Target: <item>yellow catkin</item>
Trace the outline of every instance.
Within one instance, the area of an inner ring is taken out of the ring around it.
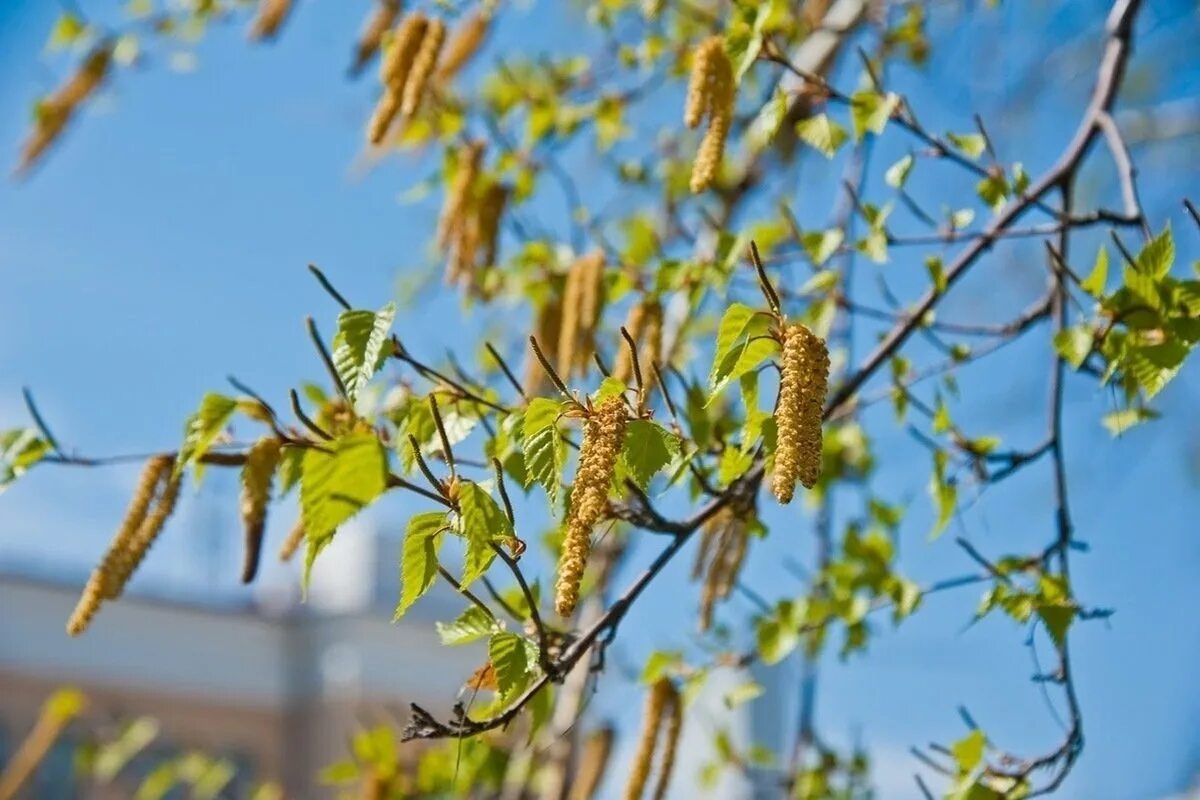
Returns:
[[[567,273],[563,291],[561,324],[556,351],[556,368],[560,376],[565,380],[570,379],[576,359],[580,310],[582,299],[582,285],[584,276],[580,267],[581,262],[577,259],[571,266]]]
[[[388,789],[388,781],[375,769],[368,769],[364,775],[362,781],[362,789],[361,794],[362,800],[386,800]]]
[[[385,88],[384,92],[380,96],[368,125],[367,138],[369,143],[373,145],[381,145],[385,139],[387,134],[400,110],[401,101],[398,95]]]
[[[130,542],[126,559],[121,565],[121,572],[117,575],[116,596],[119,596],[153,544],[176,506],[182,482],[182,474],[169,477],[165,482],[156,503]]]
[[[672,685],[667,708],[663,712],[665,716],[665,728],[663,732],[662,752],[658,779],[653,796],[654,800],[663,800],[666,796],[673,770],[682,726],[682,709],[681,698]]]
[[[103,83],[110,69],[112,57],[112,51],[110,45],[104,44],[93,49],[70,79],[52,96],[52,102],[57,105],[74,107],[88,99]]]
[[[574,780],[571,787],[568,800],[593,800],[605,772],[611,752],[615,731],[610,727],[604,727],[592,732],[585,741]]]
[[[251,26],[249,34],[250,38],[259,41],[273,39],[278,33],[290,12],[293,4],[291,0],[260,0],[256,17]]]
[[[647,306],[644,302],[640,302],[631,307],[625,323],[624,327],[635,343],[640,346],[643,336],[647,313]],[[622,341],[618,346],[618,351],[612,371],[612,377],[627,383],[630,379],[633,373],[631,353],[627,342]]]
[[[78,107],[102,85],[110,70],[112,57],[111,47],[106,43],[93,49],[72,76],[49,97],[37,106],[34,129],[23,144],[16,171],[18,175],[27,172],[54,143],[65,129]]]
[[[354,55],[349,72],[352,76],[360,73],[379,50],[385,33],[393,26],[400,10],[400,0],[379,0],[376,7],[367,20],[355,46]]]
[[[281,448],[278,438],[268,436],[258,440],[248,451],[242,473],[242,488],[240,509],[244,530],[244,559],[241,579],[243,583],[251,583],[257,572],[260,558],[268,504],[275,472],[280,460]]]
[[[116,579],[120,571],[119,565],[125,560],[132,540],[144,522],[160,482],[172,469],[175,460],[169,456],[157,456],[148,460],[143,468],[127,511],[108,549],[97,570],[103,577],[103,593],[105,597],[112,598],[118,595]]]
[[[437,75],[437,81],[443,83],[451,80],[474,55],[478,50],[486,35],[491,19],[483,13],[476,13],[455,30],[446,47],[445,55]]]
[[[298,549],[305,539],[305,530],[302,520],[298,519],[280,547],[278,555],[279,559],[285,562],[290,560]]]
[[[427,25],[419,47],[404,85],[401,113],[406,117],[412,117],[418,110],[436,66],[445,39],[446,31],[444,22],[439,18],[433,18]]]
[[[590,552],[592,529],[603,515],[628,419],[622,396],[612,396],[601,402],[589,415],[586,421],[577,470],[570,498],[570,507],[558,570],[555,595],[555,608],[560,615],[566,617],[572,615],[579,598],[579,589]]]
[[[401,97],[411,69],[420,49],[428,23],[426,17],[419,13],[411,13],[404,17],[399,24],[391,41],[385,50],[380,70],[381,81],[388,90]]]
[[[604,299],[603,282],[605,267],[605,258],[602,250],[596,249],[582,256],[580,268],[582,272],[578,335],[580,340],[576,355],[576,368],[581,375],[587,371],[594,348],[595,331],[599,322]]]
[[[508,187],[499,183],[492,183],[484,193],[481,199],[478,212],[478,246],[480,250],[480,266],[485,268],[494,266],[497,254],[500,224],[509,194]]]
[[[807,488],[812,488],[819,478],[822,446],[821,417],[828,379],[829,359],[825,343],[802,324],[792,324],[783,331],[780,390],[776,411],[777,443],[772,489],[779,502],[785,504],[792,499],[797,479]]]
[[[540,345],[546,352],[557,353],[562,320],[562,294],[554,291],[538,310],[535,325],[535,336]],[[541,394],[544,388],[549,385],[549,379],[540,363],[530,351],[526,360],[523,387],[527,395],[534,396]]]
[[[671,707],[676,704],[677,693],[669,680],[661,677],[649,690],[644,708],[642,725],[638,748],[629,769],[629,777],[623,796],[624,800],[641,800],[645,786],[649,778],[660,732],[664,721],[672,722],[666,718],[672,714]]]
[[[700,45],[691,77],[697,89],[694,94],[690,85],[684,120],[692,127],[698,125],[701,117],[707,115],[709,123],[693,165],[690,187],[693,193],[703,192],[711,185],[719,170],[723,158],[725,143],[732,123],[735,87],[732,67],[720,37],[712,37]],[[697,73],[698,68],[703,70],[698,79]],[[694,117],[695,125],[691,124]]]
[[[437,241],[439,247],[446,247],[450,242],[456,229],[464,223],[464,214],[471,202],[473,189],[481,168],[486,145],[481,141],[476,140],[469,143],[459,150],[453,180],[447,192],[438,224]]]
[[[631,308],[626,322],[624,326],[638,346],[639,364],[643,379],[649,386],[654,380],[652,363],[660,360],[662,345],[662,308],[657,299],[646,299]],[[633,361],[627,344],[622,339],[612,372],[612,376],[628,384],[633,376]]]
[[[33,775],[71,722],[83,708],[85,701],[76,690],[64,690],[57,693],[44,703],[39,716],[30,732],[0,772],[0,800],[14,800],[24,785]]]

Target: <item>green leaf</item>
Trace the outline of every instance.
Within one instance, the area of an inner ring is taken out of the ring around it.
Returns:
[[[47,44],[47,49],[53,51],[65,49],[81,39],[88,30],[86,23],[79,17],[72,13],[65,12],[60,14],[51,31]]]
[[[832,158],[848,138],[848,134],[842,126],[825,114],[819,114],[797,122],[795,128],[797,136],[812,147],[820,152],[827,158]]]
[[[1148,408],[1136,407],[1105,414],[1101,421],[1103,425],[1113,437],[1119,436],[1137,425],[1159,418],[1161,413]]]
[[[1065,645],[1067,632],[1076,614],[1075,608],[1069,605],[1061,604],[1038,605],[1037,612],[1047,631],[1057,647],[1061,648]]]
[[[966,155],[972,159],[977,159],[982,155],[986,148],[986,140],[984,136],[978,133],[964,134],[946,133],[946,137],[949,142]]]
[[[352,760],[344,760],[330,765],[322,769],[318,779],[321,784],[332,785],[348,783],[359,780],[359,766]]]
[[[795,601],[785,600],[780,602],[771,614],[758,619],[756,625],[757,646],[765,664],[769,666],[778,663],[788,656],[800,644],[800,628],[803,621],[803,609]]]
[[[525,640],[519,635],[509,632],[495,633],[490,639],[488,648],[490,661],[495,672],[499,694],[502,702],[511,699],[527,685],[530,668],[529,653]]]
[[[1091,296],[1098,299],[1104,296],[1107,281],[1108,267],[1108,253],[1106,247],[1101,244],[1091,273],[1080,284],[1081,288]]]
[[[947,406],[943,398],[939,394],[931,424],[932,431],[937,434],[945,433],[951,429],[952,423]]]
[[[627,385],[622,381],[616,378],[610,376],[604,378],[592,397],[593,403],[599,403],[608,398],[621,395],[628,389]],[[649,365],[645,365],[639,364],[644,378],[648,375]],[[620,346],[625,347],[625,343],[623,339]]]
[[[732,709],[757,698],[763,694],[765,690],[761,685],[753,681],[748,681],[727,692],[723,699],[726,708]]]
[[[645,685],[652,685],[662,678],[667,677],[678,670],[683,664],[683,652],[678,650],[662,651],[655,650],[649,655],[638,680]]]
[[[864,90],[856,93],[850,98],[852,124],[856,141],[861,141],[867,132],[881,134],[888,121],[899,105],[900,99],[898,95],[891,93],[883,95],[871,90]]]
[[[766,360],[779,352],[778,342],[773,338],[761,333],[742,342],[729,352],[724,360],[714,372],[720,377],[712,387],[709,402],[716,398],[729,383],[739,379],[744,375],[759,366]]]
[[[930,494],[933,501],[936,513],[936,517],[934,526],[930,533],[930,539],[935,539],[940,536],[952,517],[956,507],[957,499],[957,486],[946,479],[945,473],[946,453],[940,450],[934,453],[934,470],[929,487]]]
[[[1167,341],[1162,344],[1132,348],[1126,355],[1127,368],[1144,392],[1147,399],[1151,399],[1164,388],[1177,374],[1189,351],[1187,346],[1177,341]]]
[[[954,743],[951,747],[951,751],[958,765],[959,772],[963,774],[973,772],[982,762],[986,744],[986,737],[980,729],[974,729],[965,737]]]
[[[175,474],[179,474],[193,464],[197,482],[202,478],[203,466],[199,461],[223,430],[237,409],[237,400],[217,393],[208,393],[202,399],[199,409],[186,421],[183,445],[180,449],[175,467]]]
[[[464,589],[486,572],[496,555],[492,545],[514,537],[513,529],[506,515],[482,487],[472,481],[464,481],[460,484],[458,502],[460,509],[460,529],[466,540],[465,564],[460,583]]]
[[[777,91],[770,101],[764,104],[749,127],[746,134],[747,145],[750,150],[757,152],[768,146],[776,137],[786,116],[788,101],[786,94],[781,91]]]
[[[348,310],[339,314],[337,332],[334,339],[332,356],[336,369],[349,397],[353,401],[385,362],[389,352],[389,337],[396,310],[394,303],[389,303],[377,312],[366,310]]]
[[[934,288],[936,292],[943,293],[947,287],[947,282],[944,268],[944,264],[941,258],[937,256],[930,256],[925,259],[926,268]]]
[[[20,477],[50,452],[50,444],[38,435],[38,431],[32,428],[6,430],[0,433],[0,494],[15,480]]]
[[[717,373],[718,367],[738,342],[743,339],[756,315],[756,310],[740,303],[734,303],[726,309],[719,324],[714,353],[713,368],[710,373],[710,386],[715,384],[720,377]]]
[[[565,455],[565,446],[558,433],[557,422],[562,412],[560,403],[544,398],[534,398],[525,413],[522,425],[522,450],[525,461],[527,487],[535,481],[544,487],[550,498],[550,504],[552,508],[557,506],[557,497]]]
[[[383,493],[387,487],[388,471],[386,452],[374,433],[350,434],[324,443],[319,447],[306,450],[302,466],[300,497],[303,523],[309,543],[321,542],[333,536],[337,527],[358,513]]]
[[[284,447],[281,454],[278,470],[279,480],[279,497],[284,497],[298,484],[301,478],[305,448],[299,447]]]
[[[1009,188],[1003,174],[991,174],[977,183],[977,193],[981,200],[991,208],[994,213],[998,213],[1005,205],[1008,195]]]
[[[622,458],[632,478],[639,487],[645,489],[655,474],[666,466],[679,453],[679,440],[674,434],[652,421],[639,419],[629,422],[626,428],[622,452]]]
[[[894,188],[903,188],[915,163],[913,155],[909,154],[899,160],[889,167],[885,174],[885,182]]]
[[[1163,278],[1169,273],[1175,259],[1175,248],[1169,222],[1163,232],[1149,242],[1135,258],[1135,268],[1141,273],[1159,279]]]
[[[406,530],[401,563],[401,596],[394,613],[393,621],[399,620],[409,608],[431,588],[437,578],[438,552],[442,538],[440,534],[449,528],[447,514],[443,512],[425,512],[416,515],[409,520]]]
[[[833,228],[823,231],[814,231],[806,232],[801,236],[802,245],[815,266],[821,267],[838,249],[844,240],[844,231],[840,228]]]
[[[1058,331],[1055,335],[1053,342],[1056,352],[1075,369],[1079,369],[1091,352],[1094,341],[1094,331],[1086,323]]]
[[[501,630],[502,626],[498,624],[495,618],[487,614],[479,607],[473,604],[466,608],[460,616],[451,623],[436,622],[435,626],[443,645],[452,646],[467,644],[489,636]]]

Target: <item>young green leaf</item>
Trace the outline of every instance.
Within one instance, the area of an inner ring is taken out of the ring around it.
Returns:
[[[467,587],[486,572],[496,555],[492,545],[514,537],[513,529],[506,515],[488,493],[476,483],[464,480],[459,486],[460,529],[466,540],[465,564],[461,580],[462,587]]]
[[[300,492],[303,523],[309,542],[319,542],[332,537],[337,527],[358,513],[385,491],[388,477],[387,455],[382,445],[374,433],[350,434],[321,444],[321,448],[306,449],[303,461]]]
[[[431,588],[437,577],[438,555],[443,532],[449,528],[447,516],[445,512],[425,512],[414,516],[409,521],[406,529],[401,562],[401,595],[392,619],[399,620],[409,608]]]
[[[489,636],[502,630],[502,625],[493,617],[488,615],[477,605],[472,604],[466,608],[460,616],[450,623],[437,622],[435,626],[443,645],[454,646],[467,644]]]
[[[525,412],[522,427],[522,447],[526,472],[526,487],[535,481],[544,487],[551,500],[551,507],[557,507],[557,498],[565,456],[565,446],[558,431],[557,422],[562,412],[560,403],[544,398],[534,398]]]
[[[175,468],[176,475],[193,464],[197,482],[202,478],[203,464],[198,461],[208,450],[223,430],[237,409],[237,400],[215,393],[208,393],[203,397],[199,409],[186,421],[184,440],[179,452]]]
[[[365,310],[346,310],[338,316],[338,328],[334,340],[332,355],[336,370],[352,402],[382,366],[389,354],[389,336],[396,312],[394,303],[389,303],[377,312]]]
[[[652,421],[639,419],[627,423],[622,453],[622,457],[631,477],[639,487],[645,489],[655,474],[666,466],[679,453],[679,440],[674,434]]]
[[[490,661],[495,672],[501,702],[506,702],[514,697],[528,685],[530,672],[529,652],[524,638],[514,633],[502,632],[494,634],[490,639],[488,648]]]
[[[827,158],[832,158],[848,138],[848,134],[843,127],[823,113],[799,121],[795,127],[797,136],[803,141],[820,152]]]

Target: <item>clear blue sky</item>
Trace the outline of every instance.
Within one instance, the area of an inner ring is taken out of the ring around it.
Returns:
[[[61,440],[89,455],[174,447],[183,417],[230,372],[276,399],[301,379],[321,378],[301,323],[310,312],[331,332],[335,309],[303,269],[310,260],[326,268],[345,294],[362,305],[380,305],[395,294],[398,277],[429,266],[427,243],[437,201],[402,205],[398,196],[430,170],[429,162],[401,155],[360,176],[352,168],[372,101],[370,82],[350,83],[342,76],[365,2],[344,13],[332,3],[303,3],[276,46],[248,47],[239,25],[217,30],[200,47],[198,71],[171,73],[161,56],[140,70],[123,70],[29,182],[0,181],[0,428],[26,423],[19,388],[31,385]],[[1097,422],[1113,401],[1086,379],[1069,383],[1067,440],[1076,528],[1093,552],[1074,558],[1075,589],[1085,603],[1118,609],[1111,621],[1084,624],[1073,632],[1074,657],[1087,729],[1087,751],[1061,796],[1105,800],[1166,798],[1200,769],[1200,693],[1195,676],[1200,657],[1200,541],[1196,536],[1200,434],[1197,370],[1189,369],[1156,403],[1166,419],[1112,441]],[[824,669],[818,721],[831,740],[859,737],[876,752],[883,798],[912,797],[910,745],[952,740],[964,733],[954,708],[964,703],[996,741],[1033,753],[1061,736],[1034,684],[1024,630],[998,619],[965,630],[979,592],[966,589],[931,599],[926,610],[893,634],[883,623],[868,655]],[[985,114],[1003,160],[1023,159],[1035,175],[1067,141],[1093,75],[1095,32],[1108,6],[1087,0],[1062,11],[1044,3],[1010,2],[999,12],[972,11],[970,22],[941,18],[934,31],[956,30],[920,80],[905,68],[893,75],[931,130],[967,130],[973,110]],[[100,553],[127,500],[135,470],[42,469],[0,497],[0,565],[31,565],[80,575]],[[170,582],[182,590],[242,597],[230,574],[238,556],[234,479],[213,474],[200,497],[191,497],[139,579]],[[927,455],[879,409],[866,417],[882,453],[881,492],[912,507],[902,535],[902,570],[923,582],[973,571],[950,537],[928,545]],[[963,375],[964,397],[954,411],[967,425],[1004,430],[1015,447],[1037,443],[1045,394],[1044,346],[1031,342]],[[0,6],[0,156],[13,163],[33,97],[53,86],[63,67],[40,52],[57,4],[18,0]],[[1147,106],[1200,93],[1200,67],[1181,45],[1200,30],[1193,3],[1151,3],[1139,26],[1139,55],[1159,59],[1157,70],[1132,69],[1130,106]],[[1035,469],[985,495],[954,525],[986,553],[1012,552],[1047,541],[1052,522],[1047,474]],[[1036,248],[998,249],[987,271],[956,289],[944,319],[1004,319],[1039,291],[1042,266]],[[1179,197],[1200,187],[1196,137],[1138,149],[1151,219],[1172,219],[1181,256],[1189,262],[1200,256],[1200,233],[1180,214]],[[678,599],[686,575],[681,563],[650,591],[622,633],[621,661],[637,665],[650,647],[688,647],[693,623]],[[505,16],[495,44],[568,53],[583,31],[577,13],[545,0]],[[773,517],[774,537],[755,551],[747,579],[769,597],[794,590],[778,563],[785,557],[809,558],[810,518],[791,508]],[[435,356],[484,323],[460,324],[457,299],[426,297],[398,320],[397,331],[415,349]],[[803,222],[820,224],[834,198],[838,167],[813,166],[800,201]],[[950,172],[913,177],[917,193],[970,203],[971,186]],[[923,252],[912,251],[885,267],[894,288],[911,293],[924,281]],[[639,690],[616,676],[606,678],[607,709],[627,717]],[[896,131],[873,154],[875,191],[883,168],[912,144]],[[990,114],[1020,101],[1042,81],[1050,89],[1038,114]],[[1112,192],[1112,174],[1099,168],[1085,174],[1082,198]],[[418,506],[406,499],[388,507],[383,518],[397,525]],[[722,616],[735,624],[753,609],[734,600]],[[654,544],[639,548],[628,570],[650,557]],[[291,519],[277,514],[273,536]]]

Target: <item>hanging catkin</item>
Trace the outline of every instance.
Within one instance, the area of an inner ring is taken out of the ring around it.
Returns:
[[[477,243],[480,258],[479,266],[487,268],[495,265],[501,219],[509,194],[508,187],[499,183],[491,183],[484,192],[479,205]]]
[[[629,779],[623,796],[625,800],[640,800],[650,775],[660,733],[665,723],[667,732],[663,756],[662,771],[655,796],[660,798],[659,791],[665,792],[669,778],[669,771],[673,766],[674,757],[681,721],[678,693],[669,679],[661,678],[648,690],[638,748],[629,770]]]
[[[23,144],[16,172],[20,174],[30,169],[47,149],[57,140],[79,106],[85,101],[102,85],[110,70],[112,58],[111,45],[106,42],[92,49],[79,67],[61,87],[37,106],[34,130]]]
[[[549,296],[537,311],[535,330],[535,336],[540,345],[548,352],[557,353],[558,343],[561,331],[562,319],[563,296],[561,292],[551,292]],[[522,385],[527,395],[534,396],[541,394],[544,388],[549,385],[549,379],[540,363],[530,352],[526,361],[524,379]]]
[[[394,24],[400,10],[400,0],[379,0],[373,12],[368,18],[356,44],[352,63],[349,72],[353,76],[361,72],[378,51],[382,42],[384,35]]]
[[[256,17],[250,29],[249,35],[252,40],[260,41],[273,39],[278,33],[290,12],[292,7],[292,0],[260,0]]]
[[[428,23],[424,15],[417,13],[411,13],[400,22],[391,41],[385,49],[384,56],[381,65],[381,81],[387,89],[398,96],[402,96],[409,73],[420,49]]]
[[[621,450],[627,418],[623,397],[611,396],[600,403],[587,417],[575,480],[570,497],[570,506],[558,569],[555,596],[555,608],[563,618],[572,615],[579,598],[579,589],[590,552],[592,529],[603,515],[618,456]]]
[[[490,18],[482,13],[476,13],[456,29],[446,48],[445,56],[437,75],[438,82],[443,83],[452,79],[478,50],[488,30]]]
[[[378,145],[383,142],[400,109],[400,99],[397,94],[386,88],[380,96],[368,125],[368,142],[373,145]]]
[[[84,632],[104,601],[117,598],[173,509],[177,498],[180,479],[171,475],[174,459],[169,456],[158,456],[149,460],[143,469],[126,515],[104,557],[93,571],[67,624],[69,635],[76,636]],[[161,493],[152,511],[150,507],[161,486]]]
[[[652,363],[659,361],[662,347],[662,308],[657,299],[648,298],[636,304],[631,308],[625,324],[625,328],[638,346],[639,364],[644,380],[648,382],[653,381]],[[612,373],[613,377],[628,383],[633,376],[633,363],[632,356],[626,343],[622,342],[619,348]]]
[[[777,430],[777,445],[772,489],[780,503],[786,504],[792,499],[797,479],[807,488],[812,488],[820,476],[822,442],[821,420],[829,369],[829,358],[825,343],[802,324],[793,324],[784,329],[781,363],[781,374],[779,398],[775,414]]]
[[[563,297],[563,315],[557,351],[556,368],[562,378],[567,379],[574,374],[586,373],[594,348],[594,336],[603,303],[603,280],[605,265],[604,252],[598,249],[576,258],[567,274]]]
[[[593,800],[605,772],[611,752],[614,735],[613,728],[607,726],[592,732],[585,740],[574,780],[571,786],[569,800]]]
[[[681,697],[671,684],[671,693],[668,706],[664,711],[666,716],[663,734],[662,752],[658,779],[653,796],[654,800],[664,800],[670,783],[676,758],[677,749],[682,726],[682,706]]]
[[[464,216],[470,205],[474,186],[480,171],[485,150],[485,143],[476,139],[458,150],[456,167],[453,179],[446,194],[437,229],[437,245],[443,249],[449,244],[455,232],[464,222]]]
[[[444,22],[439,18],[433,18],[427,25],[419,47],[404,85],[401,113],[406,118],[414,115],[418,110],[436,66],[445,38],[446,31]]]
[[[248,451],[242,473],[242,488],[240,509],[244,530],[244,559],[241,579],[243,583],[250,583],[257,573],[261,552],[267,509],[274,475],[280,459],[281,449],[279,440],[271,435],[258,440]]]
[[[305,529],[303,525],[302,519],[298,519],[280,547],[278,555],[280,561],[289,561],[293,556],[305,538]]]
[[[690,77],[684,117],[687,127],[697,127],[706,115],[709,122],[694,163],[690,186],[692,193],[701,193],[710,186],[718,173],[724,153],[725,142],[732,122],[735,87],[732,66],[725,51],[722,37],[714,36],[705,40],[696,51]]]
[[[78,714],[85,704],[83,697],[75,690],[59,690],[44,703],[36,723],[0,773],[0,800],[13,800],[43,762],[70,723]]]
[[[699,630],[704,633],[711,627],[713,612],[717,602],[728,597],[740,571],[745,555],[749,539],[748,522],[753,513],[753,509],[730,505],[725,507],[706,521],[702,529],[701,545],[693,571],[693,579],[703,579],[700,604]]]

